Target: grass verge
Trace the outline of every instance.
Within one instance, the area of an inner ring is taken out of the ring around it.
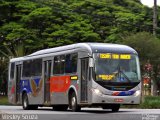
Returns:
[[[144,100],[140,105],[122,105],[122,108],[132,108],[147,109],[160,109],[160,96],[146,96],[145,95]]]
[[[160,96],[146,96],[144,99],[143,103],[141,104],[141,108],[146,109],[160,109]]]
[[[8,101],[8,97],[6,96],[0,96],[0,105],[9,105]]]

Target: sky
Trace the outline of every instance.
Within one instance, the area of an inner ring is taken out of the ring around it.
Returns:
[[[154,2],[154,0],[141,0],[141,3],[149,7],[152,7]],[[160,0],[157,0],[157,5],[159,5],[160,7]]]

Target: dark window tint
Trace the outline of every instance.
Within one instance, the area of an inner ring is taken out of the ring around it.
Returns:
[[[55,56],[54,59],[54,63],[53,74],[64,74],[65,70],[65,56],[63,55],[59,56]]]
[[[60,57],[60,74],[64,74],[65,72],[65,56],[63,55],[61,56]]]
[[[60,74],[60,57],[59,56],[55,56],[54,59],[54,63],[53,74]]]
[[[67,56],[66,54],[66,59],[65,72],[68,73],[73,73],[77,72],[77,61],[78,55],[76,54],[68,54]]]
[[[25,61],[23,63],[23,71],[22,76],[25,77],[36,76],[40,76],[42,72],[42,59],[33,59],[35,60],[31,60]]]
[[[60,74],[69,73],[73,73],[77,72],[77,61],[78,55],[76,54],[68,54],[65,56],[66,55],[56,56],[54,57],[54,61],[53,74]]]
[[[31,65],[32,71],[32,75],[35,76],[40,76],[42,72],[42,59],[36,59],[32,61],[32,67]]]
[[[13,79],[14,77],[14,75],[15,63],[11,63],[10,74],[10,79]]]
[[[72,54],[72,59],[71,57],[72,63],[71,67],[72,69],[72,73],[77,72],[77,61],[78,55],[76,54]]]
[[[65,72],[67,73],[71,73],[72,72],[71,65],[71,61],[72,63],[71,59],[71,55],[69,53],[67,56],[66,54],[66,59]]]
[[[31,62],[33,61],[29,60],[28,61],[24,61],[23,64],[23,71],[22,75],[23,77],[27,77],[31,76]]]

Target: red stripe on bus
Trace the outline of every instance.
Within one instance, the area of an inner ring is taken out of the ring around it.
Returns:
[[[113,92],[112,96],[118,96],[120,92]]]
[[[53,76],[55,77],[51,77],[50,80],[50,92],[66,92],[68,89],[71,83],[70,76]]]
[[[11,94],[14,94],[15,92],[15,86],[12,86],[11,90]]]

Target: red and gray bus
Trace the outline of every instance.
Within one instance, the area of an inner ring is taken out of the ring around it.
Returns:
[[[23,57],[15,58],[11,59],[9,64],[8,87],[8,98],[10,103],[17,104],[21,104],[25,110],[32,109],[36,109],[40,106],[51,106],[55,110],[66,110],[69,108],[73,111],[79,111],[83,107],[101,107],[104,109],[110,109],[117,112],[122,104],[139,104],[141,96],[141,82],[140,67],[139,63],[138,54],[134,49],[128,46],[124,45],[115,44],[99,43],[79,43],[63,46],[41,50],[31,54]]]

